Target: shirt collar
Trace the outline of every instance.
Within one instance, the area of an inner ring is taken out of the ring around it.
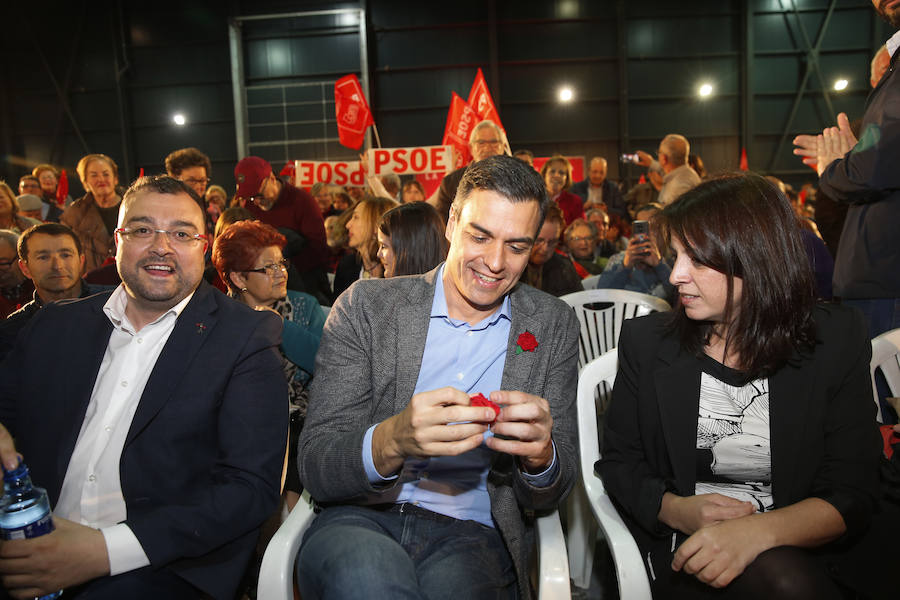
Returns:
[[[118,328],[126,328],[133,331],[133,327],[125,314],[125,310],[128,300],[128,295],[124,288],[124,284],[120,284],[112,293],[104,305],[103,310],[114,326]],[[193,297],[194,293],[193,290],[188,296],[174,306],[169,309],[148,325],[153,325],[170,315],[174,315],[174,319],[178,317]]]
[[[885,45],[892,58],[894,54],[900,46],[900,30],[898,30],[886,41]]]
[[[436,278],[435,291],[430,314],[432,318],[443,318],[452,325],[458,327],[464,325],[469,326],[464,321],[450,318],[444,291],[443,276],[446,263],[442,263],[436,274]],[[509,294],[506,294],[503,299],[500,308],[484,319],[470,328],[473,329],[483,329],[495,323],[502,317],[511,321],[511,315]]]

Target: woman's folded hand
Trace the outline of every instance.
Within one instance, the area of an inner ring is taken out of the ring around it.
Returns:
[[[658,519],[672,528],[690,535],[701,529],[723,521],[744,517],[755,513],[755,508],[752,503],[738,500],[719,494],[704,494],[682,497],[667,491],[663,497]]]

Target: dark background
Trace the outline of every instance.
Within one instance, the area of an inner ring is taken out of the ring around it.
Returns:
[[[711,171],[737,168],[741,147],[747,150],[750,167],[798,185],[815,177],[791,153],[793,135],[831,125],[838,110],[860,118],[868,90],[870,58],[892,32],[874,13],[871,3],[859,0],[699,0],[690,2],[549,0],[307,2],[186,0],[182,2],[71,1],[64,3],[3,2],[0,44],[0,175],[13,185],[38,162],[51,162],[68,170],[73,198],[82,194],[73,166],[86,152],[105,152],[118,162],[121,182],[126,185],[143,167],[147,173],[162,172],[164,156],[179,147],[197,146],[213,159],[212,181],[233,191],[232,165],[248,151],[269,159],[277,171],[287,158],[334,159],[354,156],[336,142],[332,81],[361,68],[359,27],[354,15],[295,16],[301,12],[340,8],[363,8],[371,104],[384,147],[433,145],[441,142],[451,90],[466,98],[477,68],[482,67],[513,149],[528,148],[536,154],[603,155],[609,159],[611,178],[634,181],[641,171],[620,164],[615,156],[638,148],[654,152],[661,137],[670,132],[685,134]],[[247,99],[247,147],[238,150],[228,26],[236,17],[244,71],[237,90]],[[555,94],[562,83],[576,90],[573,103],[559,105]],[[702,80],[714,83],[714,96],[701,101],[695,93]],[[838,76],[850,80],[845,92],[830,90]],[[174,126],[171,115],[180,112],[188,119],[184,127]],[[246,20],[251,15],[283,15],[272,19]]]

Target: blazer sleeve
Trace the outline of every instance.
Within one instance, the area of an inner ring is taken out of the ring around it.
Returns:
[[[643,422],[639,391],[641,382],[650,376],[650,366],[647,362],[647,355],[640,352],[642,336],[635,335],[635,323],[627,319],[623,324],[618,346],[618,369],[611,402],[606,413],[601,458],[597,465],[605,487],[621,508],[640,524],[646,531],[658,535],[664,535],[672,531],[657,519],[664,492],[676,489],[675,482],[662,477],[648,459],[642,437],[654,426]],[[659,437],[663,435],[662,431],[656,431]]]
[[[228,374],[217,403],[215,430],[217,440],[198,439],[194,442],[218,444],[208,477],[199,477],[192,489],[186,489],[166,501],[144,508],[139,498],[132,499],[126,523],[136,535],[153,566],[159,566],[180,558],[203,556],[258,528],[277,506],[280,480],[285,453],[288,427],[288,405],[287,386],[275,348],[278,344],[281,324],[271,315],[262,315],[251,328],[234,365],[209,365],[211,373],[223,368]],[[165,477],[164,473],[149,471],[155,462],[145,454],[155,450],[151,447],[142,447],[141,454],[136,451],[123,453],[124,471],[137,477]],[[212,379],[205,384],[215,394],[218,382]],[[184,468],[189,470],[191,457],[183,456]],[[156,448],[156,452],[165,455],[172,449]]]
[[[301,481],[317,501],[325,503],[350,500],[380,490],[369,483],[365,473],[362,456],[362,444],[366,429],[377,422],[372,416],[376,401],[373,383],[370,331],[366,319],[365,296],[358,282],[349,288],[334,304],[326,321],[318,354],[306,418],[299,441],[298,460]]]
[[[900,161],[900,102],[896,99],[900,91],[900,75],[891,72],[887,81],[883,84],[884,88],[875,92],[878,103],[870,106],[865,116],[872,114],[873,118],[867,122],[858,142],[843,158],[833,161],[820,176],[819,182],[821,191],[836,201],[857,203],[878,201],[895,193],[900,187],[900,169],[896,169]]]

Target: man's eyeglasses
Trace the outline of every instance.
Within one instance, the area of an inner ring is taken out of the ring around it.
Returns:
[[[199,179],[191,178],[181,180],[185,183],[189,185],[206,185],[212,180],[209,178],[203,178]]]
[[[280,261],[267,264],[255,269],[247,269],[246,272],[259,273],[264,273],[272,277],[276,275],[280,272],[287,272],[289,263],[288,259],[283,259]]]
[[[208,235],[194,233],[184,230],[172,230],[172,231],[156,229],[144,226],[132,228],[118,228],[114,231],[127,240],[146,241],[154,239],[157,233],[165,234],[171,243],[186,246],[198,242],[208,242]]]
[[[502,141],[495,139],[491,140],[474,140],[473,143],[475,145],[481,147],[489,145],[495,147],[500,145]]]

